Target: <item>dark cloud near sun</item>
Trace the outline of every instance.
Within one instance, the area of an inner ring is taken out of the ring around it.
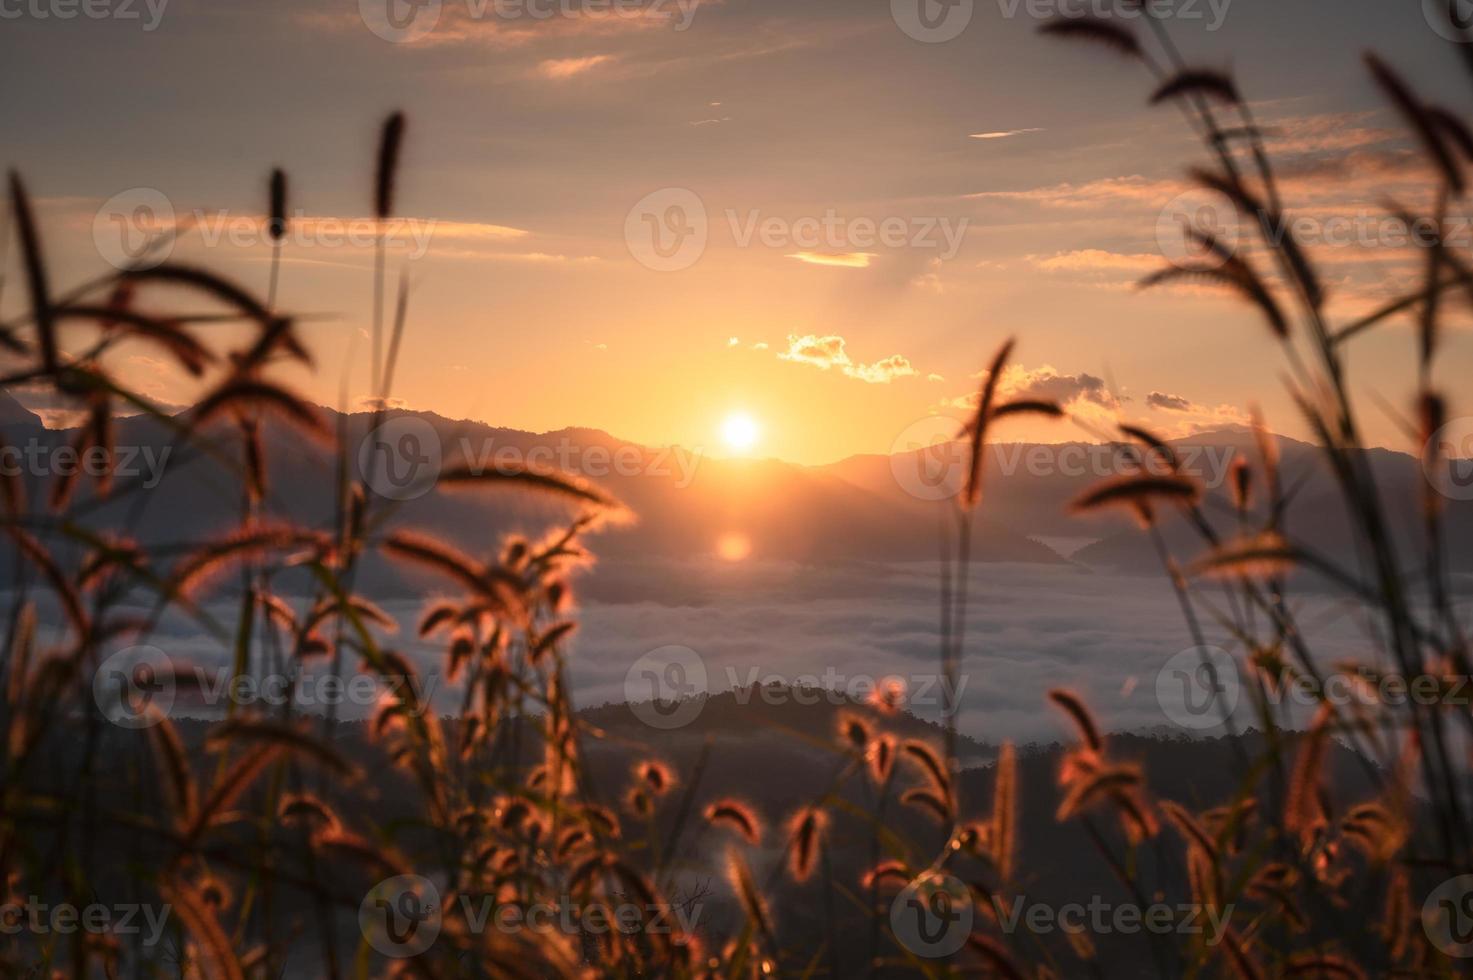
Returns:
[[[1185,397],[1158,391],[1151,391],[1146,398],[1146,404],[1150,407],[1170,411],[1190,411],[1193,407],[1193,403]]]

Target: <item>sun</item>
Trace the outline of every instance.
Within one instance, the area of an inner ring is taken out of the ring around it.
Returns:
[[[737,452],[746,452],[755,447],[760,435],[760,428],[756,420],[747,413],[738,411],[730,414],[724,419],[721,429],[722,439],[728,449]]]

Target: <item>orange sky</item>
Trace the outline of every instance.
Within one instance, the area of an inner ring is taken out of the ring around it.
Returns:
[[[209,265],[264,289],[270,252],[258,233],[266,172],[276,164],[289,170],[294,227],[284,254],[281,306],[321,316],[303,326],[323,370],[298,382],[313,399],[334,406],[345,371],[354,402],[367,394],[371,250],[365,237],[376,123],[391,107],[410,117],[390,275],[406,269],[414,293],[395,396],[410,406],[537,431],[582,424],[641,442],[721,449],[721,421],[739,410],[760,422],[758,453],[811,463],[891,449],[915,420],[960,411],[981,366],[1004,336],[1020,338],[1011,388],[1056,396],[1092,426],[1128,418],[1172,435],[1242,420],[1249,403],[1263,404],[1273,428],[1302,436],[1280,381],[1282,356],[1251,310],[1201,289],[1137,293],[1130,283],[1174,258],[1173,221],[1202,202],[1183,198],[1185,166],[1204,160],[1175,111],[1142,107],[1149,79],[1105,52],[1063,47],[1035,36],[1036,20],[979,2],[964,33],[941,44],[914,40],[882,6],[703,3],[621,18],[578,11],[540,21],[482,16],[455,0],[425,36],[385,42],[348,6],[285,8],[281,17],[247,18],[221,0],[175,0],[153,32],[105,24],[69,39],[72,62],[97,82],[147,57],[141,90],[60,79],[53,26],[20,23],[15,68],[43,81],[39,104],[5,108],[5,131],[23,135],[13,157],[32,182],[58,278],[97,275],[147,220],[192,222],[171,257]],[[1214,64],[1231,59],[1283,165],[1288,205],[1306,217],[1341,322],[1408,282],[1418,259],[1373,217],[1383,196],[1421,200],[1406,141],[1363,77],[1355,52],[1373,41],[1426,88],[1451,87],[1457,63],[1415,10],[1353,0],[1308,50],[1290,39],[1304,13],[1275,4],[1235,0],[1216,32],[1199,23],[1173,25],[1187,50]],[[1410,332],[1404,322],[1359,340],[1352,352],[1371,393],[1402,406],[1412,390]],[[129,356],[123,374],[165,403],[187,403],[190,390],[154,358]],[[1087,435],[1073,423],[1023,422],[1008,437],[1059,440]],[[1460,324],[1440,369],[1451,382],[1473,364]],[[1394,421],[1368,407],[1365,427],[1378,442],[1402,446]],[[264,75],[254,51],[275,53]]]

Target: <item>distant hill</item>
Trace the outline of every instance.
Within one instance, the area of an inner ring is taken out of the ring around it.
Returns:
[[[776,461],[698,458],[679,449],[654,449],[627,443],[593,429],[570,429],[540,434],[394,410],[388,418],[416,417],[434,430],[446,465],[467,455],[493,463],[498,453],[583,473],[634,511],[637,521],[601,531],[595,546],[601,561],[690,560],[714,555],[723,536],[737,536],[753,559],[800,562],[929,560],[936,555],[936,513],[911,501],[890,499],[819,470]],[[167,477],[156,485],[104,501],[92,501],[92,483],[84,481],[78,493],[82,524],[98,529],[123,530],[146,544],[175,545],[229,529],[240,515],[240,480],[216,457],[174,446],[172,432],[156,418],[134,417],[117,421],[115,439],[139,468],[149,460],[163,460]],[[444,536],[471,553],[488,553],[509,531],[540,535],[573,513],[567,506],[512,492],[432,493],[389,505],[387,527],[416,527]],[[335,458],[333,451],[269,420],[263,427],[270,484],[266,513],[311,525],[327,526],[332,519]],[[1055,553],[1016,530],[988,520],[979,533],[978,561],[1061,562]],[[373,595],[421,592],[428,582],[410,577],[371,554],[360,569],[360,584]],[[372,414],[324,411],[331,431],[344,432],[355,480],[358,448],[372,424]],[[21,419],[3,432],[9,442],[61,446],[71,435]],[[211,430],[220,436],[215,452],[238,459],[239,446],[231,431]],[[33,497],[43,493],[41,482],[32,477],[29,489]]]
[[[26,409],[12,396],[8,392],[0,391],[0,432],[12,427],[21,428],[39,428],[43,424],[40,417]]]
[[[727,538],[753,560],[804,563],[934,561],[942,504],[912,495],[906,476],[920,466],[915,454],[855,456],[833,464],[809,468],[774,460],[699,458],[679,447],[653,448],[632,444],[595,429],[573,428],[539,434],[394,409],[387,418],[416,418],[433,430],[446,464],[469,455],[493,463],[499,454],[584,473],[631,508],[638,521],[601,530],[594,546],[606,570],[589,580],[590,596],[630,597],[641,578],[612,570],[712,557]],[[1081,518],[1068,512],[1068,504],[1088,487],[1118,471],[1108,447],[1083,443],[1005,444],[989,447],[974,561],[1059,563],[1065,560],[1037,539],[1055,536],[1096,540],[1069,556],[1073,562],[1105,568],[1154,572],[1158,562],[1150,541],[1123,514]],[[117,422],[116,444],[166,461],[168,479],[125,498],[88,504],[81,522],[97,529],[124,530],[145,542],[174,545],[227,529],[239,517],[239,481],[216,458],[171,446],[172,434],[157,420],[139,416]],[[511,493],[436,493],[391,504],[386,527],[417,527],[445,536],[469,552],[488,553],[507,532],[541,533],[571,513],[566,506]],[[335,458],[332,450],[269,421],[264,428],[271,487],[268,513],[324,527],[332,519]],[[1341,561],[1352,560],[1353,535],[1330,474],[1316,447],[1279,437],[1283,482],[1294,489],[1286,524],[1294,537]],[[1224,484],[1228,467],[1236,457],[1258,462],[1250,433],[1225,429],[1172,443],[1189,468],[1209,485],[1204,510],[1223,535],[1237,527]],[[1405,567],[1419,568],[1423,547],[1416,514],[1424,479],[1418,461],[1405,454],[1373,449],[1365,455],[1380,484]],[[432,584],[369,554],[360,569],[360,585],[372,595],[420,593]],[[43,429],[38,418],[9,398],[0,403],[0,432],[12,443],[62,444],[70,433]],[[324,411],[331,430],[344,432],[356,478],[357,452],[374,416]],[[1454,543],[1473,541],[1473,502],[1446,501],[1447,538]],[[1188,559],[1201,552],[1201,541],[1182,521],[1168,516],[1164,532],[1175,553]],[[1455,570],[1473,570],[1473,549],[1452,546],[1447,554]],[[233,459],[240,450],[228,430],[216,450]],[[674,590],[696,600],[702,587],[693,580]],[[945,478],[958,485],[965,467],[951,466]],[[86,501],[92,485],[84,482],[78,498]]]
[[[1074,442],[1049,445],[1008,443],[990,446],[984,468],[984,512],[992,522],[1029,535],[1099,538],[1070,556],[1073,561],[1092,566],[1155,572],[1160,564],[1152,542],[1124,511],[1087,518],[1069,513],[1069,504],[1089,487],[1123,471],[1112,465],[1110,448],[1097,444]],[[1341,562],[1354,562],[1350,521],[1323,453],[1317,446],[1276,436],[1282,484],[1293,492],[1285,520],[1290,536]],[[1235,459],[1247,460],[1256,476],[1254,512],[1263,505],[1262,466],[1252,433],[1244,429],[1223,429],[1170,441],[1185,469],[1204,483],[1208,491],[1202,507],[1210,522],[1226,538],[1237,531],[1237,519],[1228,490],[1227,471]],[[1419,460],[1407,454],[1373,448],[1363,454],[1377,481],[1404,567],[1420,574],[1423,552],[1420,501],[1426,482]],[[820,468],[901,507],[913,502],[894,475],[916,470],[918,453],[857,456]],[[1473,549],[1455,546],[1473,542],[1473,502],[1445,500],[1444,517],[1449,563],[1459,571],[1473,571]],[[1168,543],[1180,558],[1191,559],[1204,551],[1200,536],[1169,512],[1162,523]],[[950,484],[957,486],[964,475],[960,466],[949,470]]]

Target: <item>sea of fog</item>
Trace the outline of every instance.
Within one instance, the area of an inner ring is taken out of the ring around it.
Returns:
[[[940,718],[940,575],[935,563],[801,565],[754,562],[603,564],[583,581],[569,660],[573,695],[580,706],[649,698],[653,682],[672,677],[682,690],[718,691],[777,683],[839,690],[861,697],[882,679],[898,677],[910,688],[915,713]],[[1066,734],[1056,713],[1044,704],[1048,688],[1065,685],[1083,694],[1106,727],[1117,730],[1167,729],[1190,733],[1218,730],[1220,707],[1208,697],[1213,685],[1164,575],[1123,574],[1076,565],[978,564],[973,567],[960,683],[960,729],[982,740],[1050,741]],[[282,692],[268,687],[223,695],[230,649],[183,616],[170,612],[147,642],[173,659],[202,667],[206,694],[181,694],[174,712],[208,717],[224,697],[268,701]],[[1340,600],[1308,594],[1293,599],[1297,619],[1324,662],[1368,656],[1370,627],[1363,614]],[[423,673],[421,682],[439,710],[455,711],[460,694],[441,672],[443,644],[419,641],[414,630],[424,599],[382,602],[405,627],[384,641],[408,654]],[[341,717],[361,717],[370,713],[379,693],[370,678],[359,676],[347,690],[334,686],[326,661],[310,660],[296,686],[298,706],[311,711],[333,704]],[[1221,655],[1207,652],[1225,697],[1238,703],[1234,716],[1242,727],[1254,721],[1246,682]],[[221,624],[233,624],[236,602],[223,598],[206,606]],[[1204,593],[1225,615],[1232,610],[1219,586],[1203,584]],[[1228,646],[1226,633],[1203,615],[1206,642]],[[1289,711],[1301,722],[1310,713],[1307,700]]]

